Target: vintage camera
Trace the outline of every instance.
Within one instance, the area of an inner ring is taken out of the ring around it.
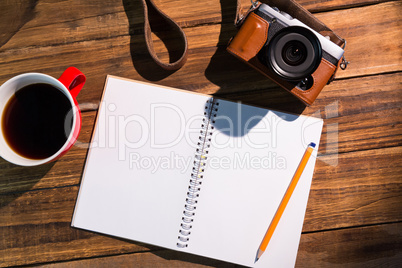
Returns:
[[[229,52],[247,63],[259,71],[273,80],[279,85],[292,93],[307,105],[312,104],[324,86],[332,79],[343,56],[344,51],[341,47],[295,18],[293,18],[288,14],[266,4],[260,4],[258,7],[251,11],[243,21],[237,35],[231,40],[227,49]]]

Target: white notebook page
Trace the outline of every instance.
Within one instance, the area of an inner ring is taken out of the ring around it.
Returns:
[[[308,163],[293,194],[268,247],[258,262],[254,264],[257,250],[309,143],[314,141],[318,146],[323,123],[321,119],[286,114],[226,101],[218,100],[219,104],[211,146],[208,156],[208,161],[197,207],[197,212],[186,251],[243,265],[261,267],[294,267],[314,168],[316,151]],[[230,133],[229,129],[236,129]]]
[[[186,197],[196,145],[192,145],[198,137],[205,106],[208,96],[192,94],[125,80],[109,77],[106,84],[104,94],[99,111],[91,148],[87,160],[72,224],[76,227],[165,247],[175,249]]]

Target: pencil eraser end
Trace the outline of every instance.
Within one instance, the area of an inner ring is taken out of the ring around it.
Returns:
[[[313,142],[312,142],[308,145],[311,146],[313,148],[315,148],[316,144]]]

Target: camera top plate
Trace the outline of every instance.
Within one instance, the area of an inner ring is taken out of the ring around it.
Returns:
[[[258,8],[258,10],[267,14],[279,21],[287,26],[297,26],[306,28],[313,32],[317,37],[321,44],[322,49],[327,53],[333,57],[338,60],[341,59],[345,51],[340,47],[319,33],[314,30],[295,18],[290,19],[278,11],[266,4],[261,4]]]

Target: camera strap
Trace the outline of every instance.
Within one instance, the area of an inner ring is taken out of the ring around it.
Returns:
[[[182,28],[172,19],[158,8],[152,0],[142,0],[143,7],[144,13],[144,32],[146,44],[148,50],[151,56],[155,62],[165,70],[177,70],[181,68],[185,63],[187,59],[188,49],[188,45],[187,38]],[[183,43],[184,47],[181,57],[176,61],[172,63],[167,63],[162,61],[157,55],[155,51],[151,33],[152,33],[149,18],[149,8],[153,8],[162,19],[171,27],[178,32]]]
[[[158,8],[152,0],[141,0],[143,5],[144,15],[144,32],[147,49],[155,62],[164,69],[169,70],[178,70],[184,65],[187,59],[188,49],[188,45],[187,38],[182,28],[172,19]],[[157,55],[155,51],[151,34],[152,32],[149,19],[149,10],[150,8],[154,9],[159,16],[173,29],[178,32],[183,44],[184,44],[181,56],[177,61],[170,63],[163,62]],[[291,16],[299,20],[322,35],[330,37],[330,40],[339,46],[344,47],[346,43],[344,39],[340,38],[337,34],[330,29],[323,23],[316,18],[307,10],[293,0],[263,0],[266,4],[277,7],[278,9],[287,13]],[[241,0],[237,0],[237,7],[236,12],[235,25],[239,26],[246,16],[259,5],[259,2],[251,0],[251,7],[247,13],[243,14]],[[345,69],[348,62],[343,58],[340,68]]]

